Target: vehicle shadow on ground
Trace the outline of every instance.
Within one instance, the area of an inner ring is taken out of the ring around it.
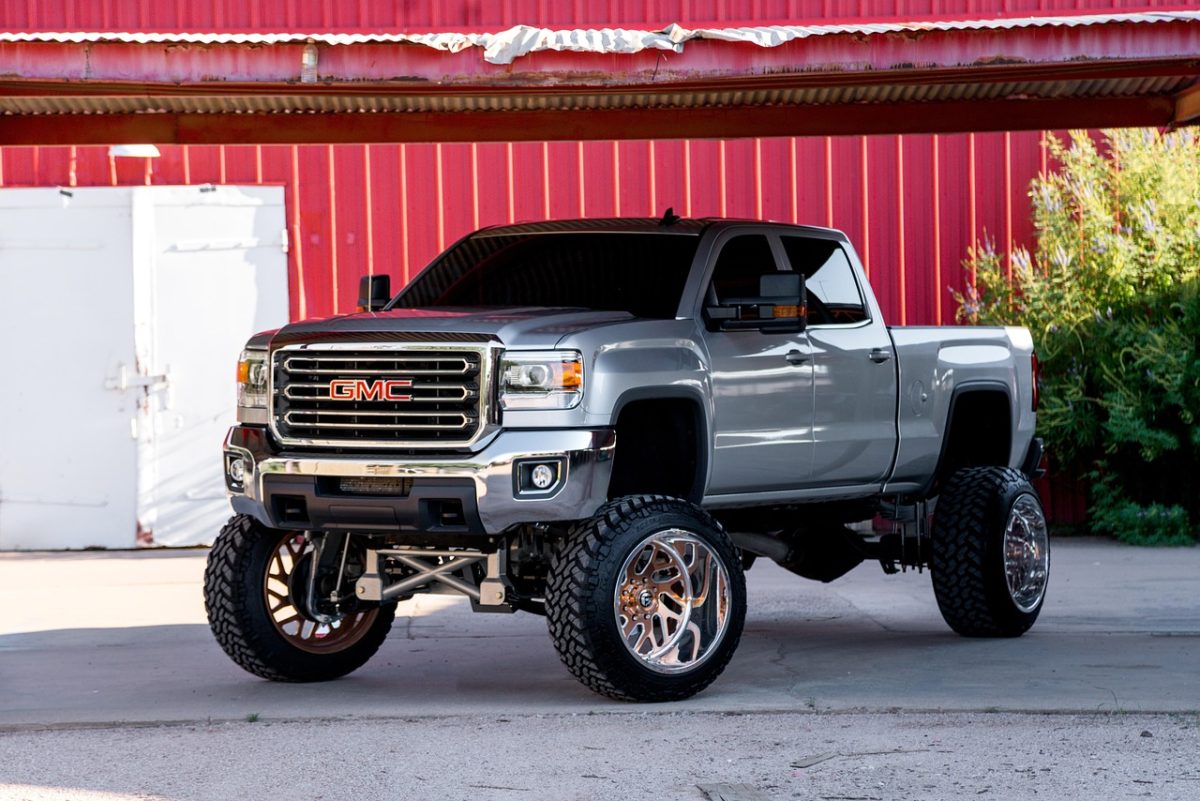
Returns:
[[[5,692],[0,698],[0,725],[124,721],[236,720],[254,716],[297,719],[455,714],[620,711],[647,708],[601,699],[576,682],[560,662],[539,618],[512,618],[493,633],[475,627],[454,636],[406,635],[407,621],[400,619],[378,654],[367,665],[348,677],[324,684],[284,684],[265,681],[242,671],[223,653],[203,624],[99,629],[67,629],[0,636],[0,660]],[[944,633],[901,633],[886,631],[868,619],[806,620],[768,620],[752,619],[729,668],[715,685],[693,700],[670,706],[692,709],[724,709],[745,706],[804,709],[806,698],[847,682],[869,680],[884,688],[928,679],[930,659],[973,662],[985,656],[994,664],[1004,662],[1006,649],[1018,663],[1024,660],[1014,640],[1005,648]],[[432,625],[443,612],[421,619]]]

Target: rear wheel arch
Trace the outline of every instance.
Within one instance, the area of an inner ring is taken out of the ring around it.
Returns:
[[[1009,466],[1013,437],[1013,421],[1011,397],[1008,386],[995,382],[977,382],[958,387],[953,392],[942,437],[940,454],[927,495],[935,495],[957,470],[968,467]]]

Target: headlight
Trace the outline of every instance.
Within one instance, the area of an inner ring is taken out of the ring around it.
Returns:
[[[237,367],[237,401],[239,422],[266,423],[265,411],[268,407],[268,383],[269,365],[267,352],[259,350],[244,350],[240,356]]]
[[[505,352],[501,358],[499,403],[503,409],[569,409],[579,404],[583,391],[582,357],[578,351],[530,351],[526,352]]]

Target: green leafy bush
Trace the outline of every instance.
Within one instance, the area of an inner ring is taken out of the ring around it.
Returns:
[[[1146,505],[1127,499],[1119,492],[1108,486],[1102,486],[1103,492],[1096,492],[1096,499],[1090,508],[1092,528],[1095,532],[1112,536],[1123,542],[1140,545],[1188,545],[1194,542],[1188,513],[1181,505],[1165,506],[1161,503],[1153,502]],[[1103,478],[1099,478],[1102,484],[1106,483]]]
[[[1108,130],[1099,144],[1084,132],[1073,132],[1068,143],[1052,137],[1047,142],[1059,169],[1031,182],[1036,242],[1033,253],[1017,248],[1008,261],[987,238],[972,249],[963,265],[976,272],[976,282],[957,298],[959,319],[970,323],[1026,325],[1031,329],[1042,367],[1039,428],[1057,469],[1091,477],[1090,515],[1093,528],[1126,540],[1158,544],[1192,542],[1200,512],[1200,338],[1200,140],[1189,130],[1163,134],[1153,130]]]

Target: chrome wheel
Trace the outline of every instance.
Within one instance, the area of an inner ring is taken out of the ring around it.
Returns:
[[[649,669],[661,673],[680,673],[694,669],[714,653],[725,634],[731,617],[731,594],[729,573],[718,554],[695,534],[682,529],[671,528],[652,534],[634,548],[619,572],[613,600],[614,612],[623,642],[630,653]]]
[[[1009,594],[1014,604],[1021,612],[1028,613],[1039,607],[1045,592],[1049,566],[1049,548],[1047,523],[1040,504],[1032,495],[1026,493],[1019,496],[1012,505],[1004,533],[1002,546],[1005,578]]]
[[[379,610],[374,608],[349,614],[326,623],[314,621],[304,615],[292,600],[290,588],[293,575],[305,557],[307,543],[304,534],[289,531],[280,541],[271,555],[264,581],[264,593],[269,616],[277,632],[291,645],[306,652],[318,654],[341,651],[358,642],[371,627]]]

